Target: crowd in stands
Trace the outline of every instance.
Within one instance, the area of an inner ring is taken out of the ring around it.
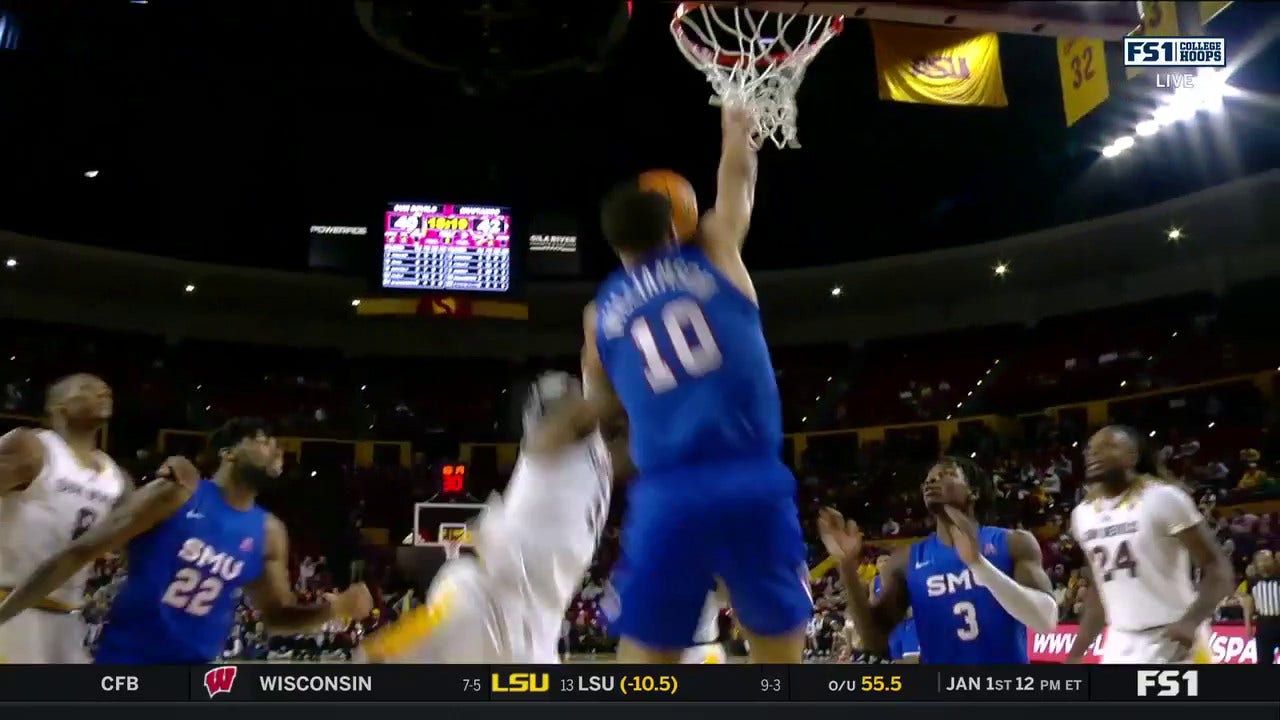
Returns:
[[[1280,516],[1231,510],[1245,501],[1280,498],[1280,369],[1280,343],[1267,307],[1276,287],[1265,283],[1213,297],[1194,296],[1043,321],[1032,327],[990,327],[932,337],[774,350],[788,430],[806,434],[789,439],[785,452],[799,480],[802,521],[811,540],[811,567],[825,559],[813,525],[819,508],[830,504],[857,521],[871,539],[864,571],[874,574],[874,558],[891,540],[918,537],[931,531],[918,488],[930,462],[945,454],[970,458],[990,476],[993,492],[990,522],[1033,531],[1039,540],[1065,619],[1077,614],[1081,563],[1067,529],[1071,509],[1082,493],[1083,445],[1098,426],[1116,421],[1141,429],[1171,477],[1191,490],[1244,577],[1251,551],[1280,545]],[[402,465],[397,451],[357,465],[348,445],[316,443],[288,461],[289,494],[263,501],[289,525],[298,552],[294,568],[301,596],[312,597],[350,581],[353,566],[375,587],[376,614],[303,636],[270,637],[247,604],[226,649],[229,658],[341,659],[347,657],[363,636],[422,598],[394,570],[387,548],[361,547],[360,528],[386,528],[393,539],[412,531],[412,504],[435,495],[439,464],[456,461],[460,441],[515,439],[517,414],[508,412],[526,379],[545,367],[574,368],[575,357],[511,361],[422,359],[407,373],[402,362],[275,348],[247,348],[6,320],[0,323],[0,408],[12,426],[40,414],[43,386],[65,372],[89,369],[119,388],[108,450],[142,478],[168,453],[200,451],[201,435],[228,416],[247,413],[282,418],[278,434],[313,438],[386,439],[413,443],[412,462]],[[620,495],[599,558],[565,616],[564,645],[572,652],[605,652],[611,647],[600,601],[617,547],[617,523],[625,509]],[[829,572],[815,580],[815,638],[843,624],[839,579]],[[118,559],[99,562],[85,616],[96,625],[122,576]],[[472,454],[469,490],[481,498],[506,483],[492,447]],[[159,443],[160,428],[192,431]],[[1227,620],[1240,614],[1228,604],[1219,611]]]

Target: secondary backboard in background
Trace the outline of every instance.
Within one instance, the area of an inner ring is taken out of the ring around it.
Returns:
[[[485,507],[483,503],[443,503],[423,502],[414,505],[414,545],[422,547],[443,547],[449,542],[463,539],[462,548],[473,549],[469,535],[468,526]]]
[[[1105,0],[1090,2],[1075,2],[1048,0],[1032,1],[942,0],[899,0],[895,2],[853,2],[821,1],[801,3],[772,0],[751,0],[745,4],[753,9],[796,14],[802,7],[805,14],[824,15],[844,15],[847,20],[876,20],[1057,37],[1085,37],[1106,40],[1120,40],[1141,24],[1137,2],[1130,0]],[[729,0],[710,0],[715,4],[726,5],[740,4]]]

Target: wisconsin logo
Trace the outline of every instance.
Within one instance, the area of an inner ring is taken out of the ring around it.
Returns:
[[[212,668],[205,673],[203,683],[210,699],[221,693],[228,693],[232,690],[237,674],[237,667],[233,665]]]

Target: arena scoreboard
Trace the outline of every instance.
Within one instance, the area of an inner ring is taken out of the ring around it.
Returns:
[[[505,293],[511,290],[512,274],[512,222],[509,208],[487,205],[397,202],[388,204],[384,216],[384,238],[381,282],[383,289],[396,290]]]

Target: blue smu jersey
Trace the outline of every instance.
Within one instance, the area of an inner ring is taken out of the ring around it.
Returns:
[[[256,506],[244,511],[228,506],[219,487],[212,480],[203,480],[184,506],[156,527],[132,540],[127,547],[128,575],[111,608],[98,646],[97,663],[204,664],[221,654],[233,624],[233,615],[243,586],[263,573],[267,511]]]
[[[757,306],[716,270],[701,250],[688,244],[674,249],[661,251],[636,267],[619,269],[604,281],[596,298],[597,326],[596,341],[601,361],[630,419],[630,452],[638,469],[646,474],[703,462],[760,457],[778,460],[783,445],[780,398]]]
[[[911,546],[906,573],[910,602],[920,649],[920,662],[938,664],[1024,664],[1028,662],[1026,627],[1003,609],[987,589],[975,584],[972,574],[953,548],[941,542],[934,533]],[[1008,529],[981,526],[978,537],[982,553],[996,567],[1012,577],[1014,564],[1008,550]]]

